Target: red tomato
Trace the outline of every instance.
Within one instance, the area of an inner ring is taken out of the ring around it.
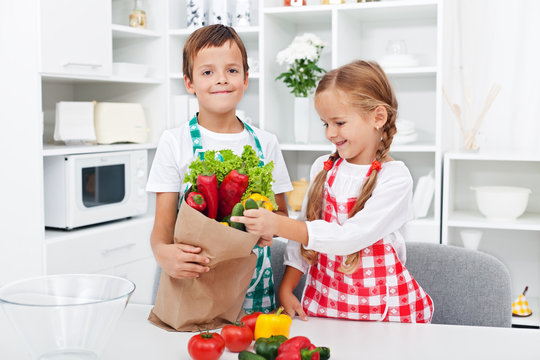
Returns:
[[[225,345],[228,350],[232,352],[240,352],[247,349],[253,340],[253,333],[251,329],[246,325],[242,323],[234,323],[236,324],[225,325],[221,331],[221,335],[225,341]]]
[[[200,334],[195,335],[189,340],[188,345],[188,351],[193,360],[216,360],[220,358],[224,351],[225,347],[225,342],[221,335],[218,333],[201,332]]]
[[[255,312],[253,313],[242,317],[241,321],[251,329],[254,334],[255,332],[255,326],[258,316],[263,313],[261,312]]]

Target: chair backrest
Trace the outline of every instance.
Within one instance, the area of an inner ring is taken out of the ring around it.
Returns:
[[[279,306],[279,288],[284,274],[285,268],[283,264],[285,251],[286,251],[287,243],[282,240],[278,238],[279,239],[274,239],[273,243],[271,247],[271,263],[274,280],[274,285],[276,301],[276,305]],[[305,284],[305,275],[304,275],[296,288],[293,292],[300,301],[301,299]]]
[[[434,315],[431,323],[438,324],[449,324],[502,327],[511,327],[511,306],[512,302],[510,273],[504,264],[494,257],[485,253],[452,246],[411,242],[406,244],[407,252],[406,267],[419,284],[431,297],[434,303]]]

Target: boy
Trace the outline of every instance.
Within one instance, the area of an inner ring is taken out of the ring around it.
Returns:
[[[212,150],[231,149],[238,154],[242,153],[244,145],[249,144],[256,150],[262,151],[265,163],[274,161],[274,185],[275,199],[279,208],[278,213],[288,216],[284,193],[293,189],[285,165],[276,137],[259,129],[247,126],[235,115],[237,106],[248,86],[248,67],[246,50],[240,38],[233,28],[217,24],[198,29],[189,36],[183,50],[183,69],[185,86],[188,93],[196,95],[199,106],[198,114],[179,128],[167,130],[162,134],[148,179],[147,191],[156,192],[156,209],[154,225],[151,236],[151,246],[157,262],[168,275],[175,278],[193,278],[210,269],[204,265],[210,261],[199,254],[201,249],[190,245],[173,243],[173,235],[179,199],[185,189],[183,179],[190,164],[201,151]],[[269,255],[271,239],[259,239],[259,245],[266,247],[254,249],[263,263],[254,273],[264,274],[253,280],[243,306],[246,311],[259,311],[268,312],[274,309],[274,294]]]

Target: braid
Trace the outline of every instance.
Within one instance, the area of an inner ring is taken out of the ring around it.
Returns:
[[[307,221],[318,220],[322,218],[322,207],[324,200],[324,185],[326,181],[328,170],[324,167],[317,175],[315,178],[308,194],[308,201],[306,209],[306,217]],[[318,257],[318,252],[311,250],[307,250],[302,246],[300,247],[302,256],[311,264],[315,263]],[[336,159],[339,159],[339,155],[337,151],[329,156],[329,160],[335,163]]]

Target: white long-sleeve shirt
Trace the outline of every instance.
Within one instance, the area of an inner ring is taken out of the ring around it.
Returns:
[[[413,218],[412,195],[413,182],[409,170],[402,161],[389,161],[382,164],[372,196],[367,201],[363,210],[347,220],[347,215],[338,216],[338,222],[328,222],[324,220],[306,221],[309,239],[306,249],[332,255],[348,255],[359,251],[383,238],[391,242],[400,260],[405,263],[405,250],[404,225]],[[358,197],[370,165],[355,165],[343,160],[338,169],[332,188],[332,192],[336,198],[337,202],[345,202],[350,198]],[[283,264],[297,268],[305,274],[310,266],[300,254],[300,244],[289,240]],[[318,158],[312,166],[310,176],[312,182],[317,174],[323,169],[323,164],[328,158],[328,154]],[[299,220],[305,220],[305,216],[307,201],[306,195]],[[329,170],[327,177],[331,174]]]

